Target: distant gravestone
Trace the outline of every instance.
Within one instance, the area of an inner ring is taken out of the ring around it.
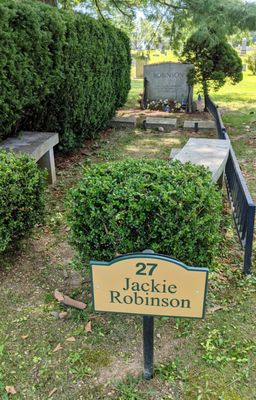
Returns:
[[[182,103],[183,101],[187,102],[191,104],[192,98],[192,87],[189,86],[187,82],[187,75],[189,71],[193,68],[193,64],[187,64],[166,62],[166,63],[144,65],[144,77],[146,80],[146,96],[148,101],[164,99],[172,99]]]
[[[144,73],[144,67],[148,62],[148,60],[146,59],[136,59],[135,70],[136,77],[137,79],[141,79],[145,76],[143,75]]]
[[[243,72],[246,72],[247,68],[247,65],[245,64],[243,64]]]
[[[242,41],[241,51],[241,55],[245,55],[247,51],[247,38],[243,38]]]

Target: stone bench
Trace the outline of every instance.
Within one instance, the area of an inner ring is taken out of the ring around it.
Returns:
[[[225,168],[229,153],[230,143],[228,140],[214,139],[199,139],[190,138],[186,144],[173,158],[173,160],[178,160],[183,163],[190,162],[197,165],[202,165],[209,168],[212,174],[213,181],[218,183],[222,183],[223,173],[224,175]]]
[[[54,184],[56,181],[55,163],[54,156],[53,147],[59,143],[59,137],[58,133],[46,132],[24,132],[18,137],[10,137],[5,140],[0,144],[0,148],[8,150],[12,150],[18,153],[24,153],[29,155],[35,159],[40,167],[48,170],[48,182]]]
[[[181,148],[175,148],[171,149],[170,156],[169,154],[169,159],[173,159],[181,150]]]

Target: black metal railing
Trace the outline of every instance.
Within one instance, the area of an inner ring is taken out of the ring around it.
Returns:
[[[255,212],[255,205],[250,194],[240,168],[232,146],[230,144],[230,150],[225,172],[225,178],[227,190],[233,213],[235,224],[242,247],[244,251],[244,265],[243,267],[244,273],[249,274],[251,271],[251,264],[254,228]],[[208,95],[205,100],[206,109],[211,113],[215,120],[217,129],[219,139],[230,140],[222,120],[220,112],[218,108]]]

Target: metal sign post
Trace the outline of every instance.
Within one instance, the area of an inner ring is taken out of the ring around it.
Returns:
[[[148,316],[144,316],[143,319],[143,343],[144,365],[144,377],[147,381],[153,378],[154,370],[154,317]]]
[[[153,378],[154,370],[154,317],[148,316],[143,316],[143,345],[144,367],[144,379],[149,380]],[[154,254],[154,251],[150,249],[145,249],[142,253]]]

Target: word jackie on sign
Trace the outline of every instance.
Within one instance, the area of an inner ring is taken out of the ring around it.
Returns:
[[[92,283],[94,307],[95,311],[107,311],[119,313],[123,313],[147,315],[158,315],[193,318],[203,318],[205,313],[205,303],[208,274],[208,270],[204,268],[195,268],[189,267],[182,263],[165,256],[155,254],[135,253],[126,255],[116,258],[109,262],[103,262],[91,261]]]

